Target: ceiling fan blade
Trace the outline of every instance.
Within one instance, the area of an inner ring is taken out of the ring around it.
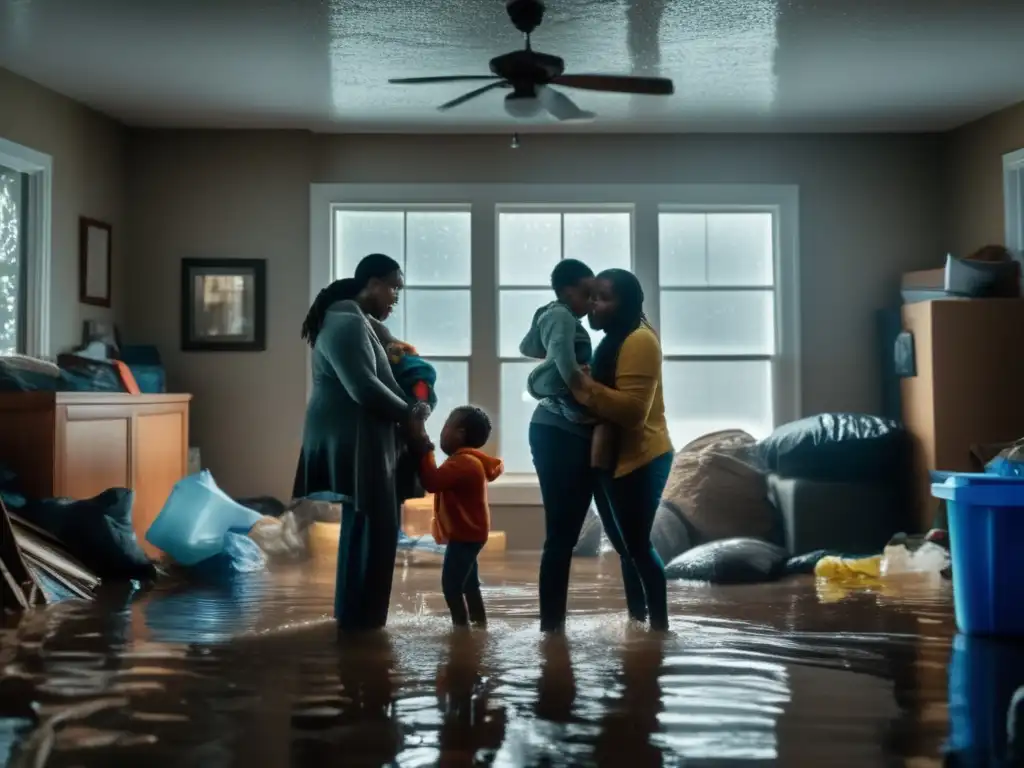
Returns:
[[[665,78],[583,74],[585,75],[563,75],[554,79],[553,83],[567,87],[589,90],[611,92],[648,95],[670,95],[674,93],[674,86],[672,81]]]
[[[543,107],[557,120],[565,122],[580,122],[589,121],[595,119],[595,114],[580,109],[570,97],[550,87],[542,86],[537,89],[537,97]]]
[[[395,78],[387,80],[391,84],[416,84],[471,81],[491,80],[500,79],[493,75],[454,75],[452,76],[431,76],[423,77]]]
[[[439,111],[444,111],[460,105],[486,92],[502,86],[505,82],[501,80],[496,81],[488,84],[469,92],[438,107]]]

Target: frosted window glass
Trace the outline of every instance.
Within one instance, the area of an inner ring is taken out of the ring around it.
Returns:
[[[676,291],[666,290],[661,292],[660,308],[661,318],[661,333],[663,352],[668,355],[711,355],[718,354],[741,355],[770,355],[775,353],[774,310],[774,295],[771,290],[757,291]]]
[[[468,384],[468,363],[463,361],[435,361],[434,365],[437,375],[435,390],[438,400],[435,410],[427,421],[427,432],[440,453],[440,433],[445,421],[452,410],[457,407],[469,403]]]
[[[335,279],[353,276],[356,266],[362,258],[372,253],[382,253],[394,259],[404,268],[404,214],[400,211],[351,211],[337,210],[335,214]]]
[[[659,217],[659,279],[661,287],[682,286],[701,286],[707,284],[706,258],[706,219],[704,213],[661,213]]]
[[[517,362],[501,364],[500,383],[501,388],[500,401],[500,451],[508,473],[533,473],[534,469],[530,452],[528,440],[529,422],[538,403],[526,392],[526,382],[529,372],[536,366],[535,362]]]
[[[561,258],[561,213],[501,213],[498,218],[499,240],[499,284],[534,287],[550,286],[550,273]]]
[[[622,212],[615,213],[564,213],[564,258],[571,258],[579,260],[589,265],[595,273],[611,268],[632,269],[632,247],[631,214]]]
[[[408,212],[406,222],[406,281],[409,286],[469,286],[471,277],[471,214],[467,212]]]
[[[708,213],[707,221],[708,284],[715,286],[741,285],[750,286],[770,286],[774,284],[774,273],[772,213]]]
[[[469,356],[471,346],[471,324],[470,289],[438,290],[406,289],[401,300],[404,304],[405,324],[405,340],[416,347],[422,356]]]
[[[694,439],[711,432],[726,429],[741,429],[760,439],[766,437],[774,428],[772,377],[772,362],[766,361],[664,361],[663,366],[664,398],[668,425],[674,447],[677,451]]]

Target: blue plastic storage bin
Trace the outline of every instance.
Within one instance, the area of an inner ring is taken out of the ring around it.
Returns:
[[[973,637],[961,634],[955,638],[949,669],[948,704],[950,730],[946,750],[955,760],[951,765],[1006,766],[1021,764],[1024,730],[1023,710],[1024,700],[1024,647],[1017,641],[983,637]]]
[[[216,485],[211,474],[206,470],[181,480],[176,484],[161,511],[146,533],[146,540],[184,566],[192,566],[224,551],[226,533],[233,532],[247,534],[254,524],[261,519],[261,515],[243,506],[229,497]]]
[[[944,482],[932,484],[932,495],[947,502],[956,621],[961,632],[973,635],[1024,636],[1024,576],[1021,563],[1015,558],[1024,539],[1024,478],[953,472]]]

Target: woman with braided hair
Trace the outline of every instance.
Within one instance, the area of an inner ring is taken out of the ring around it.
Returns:
[[[425,402],[410,402],[396,381],[376,327],[389,316],[404,285],[400,264],[384,254],[371,254],[360,260],[353,277],[335,281],[321,291],[313,303],[302,326],[302,337],[312,348],[312,390],[307,406],[301,453],[292,496],[299,499],[319,492],[330,492],[342,498],[342,519],[335,602],[336,621],[342,630],[365,630],[383,628],[387,619],[400,522],[400,504],[396,474],[404,429],[419,432],[430,408]]]

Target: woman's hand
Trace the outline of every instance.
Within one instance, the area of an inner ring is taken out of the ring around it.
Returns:
[[[570,390],[575,394],[580,393],[584,393],[588,391],[593,387],[595,383],[594,379],[590,375],[588,366],[578,369],[574,371],[569,383]]]

